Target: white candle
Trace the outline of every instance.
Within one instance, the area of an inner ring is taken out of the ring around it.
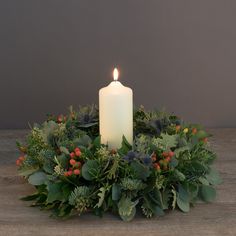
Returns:
[[[113,74],[114,81],[110,83],[107,87],[100,89],[99,94],[99,120],[101,140],[102,144],[107,144],[110,149],[115,149],[121,147],[122,140],[123,134],[128,141],[132,146],[133,140],[133,93],[131,89],[122,85],[118,80],[118,71],[115,67]]]

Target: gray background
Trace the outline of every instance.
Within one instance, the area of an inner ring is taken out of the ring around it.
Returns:
[[[70,103],[76,107],[80,104],[98,103],[98,89],[108,84],[111,80],[112,69],[115,64],[121,69],[121,81],[133,89],[135,105],[142,104],[149,108],[165,108],[182,116],[185,120],[202,123],[206,126],[231,127],[236,126],[235,92],[236,84],[235,70],[236,66],[236,0],[165,0],[161,1],[157,0],[48,0],[37,1],[27,0],[0,0],[0,128],[22,128],[27,127],[27,122],[42,121],[47,113],[58,113],[65,112]]]

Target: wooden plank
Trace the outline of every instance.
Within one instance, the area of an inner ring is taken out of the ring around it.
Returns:
[[[43,235],[106,235],[158,235],[169,236],[174,235],[183,236],[192,235],[190,236],[201,235],[211,236],[220,235],[236,235],[236,172],[236,160],[235,156],[236,150],[236,129],[210,129],[209,131],[214,135],[211,139],[211,144],[213,148],[217,153],[219,157],[214,166],[220,171],[223,178],[224,183],[218,187],[218,195],[216,201],[211,204],[198,204],[187,214],[176,211],[168,213],[165,217],[157,218],[148,220],[139,215],[135,220],[130,223],[123,222],[116,216],[106,213],[102,219],[90,214],[87,214],[64,221],[49,218],[49,212],[43,212],[36,208],[28,207],[29,203],[20,201],[19,197],[33,192],[33,187],[25,183],[25,181],[17,175],[15,164],[15,160],[18,154],[15,144],[16,139],[23,140],[28,131],[23,130],[11,131],[6,130],[0,132],[0,224],[0,236],[11,235],[34,236]]]

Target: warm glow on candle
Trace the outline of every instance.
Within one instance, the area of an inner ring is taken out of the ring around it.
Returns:
[[[113,73],[113,78],[116,82],[118,79],[119,73],[117,68],[114,68]]]

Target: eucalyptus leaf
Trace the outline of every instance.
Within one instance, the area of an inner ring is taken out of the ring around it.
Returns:
[[[119,185],[115,183],[112,185],[112,200],[114,201],[118,201],[120,199],[121,193],[121,189]]]
[[[99,163],[97,160],[89,160],[83,165],[82,170],[82,174],[83,178],[90,181],[96,178],[100,174],[100,170]]]
[[[36,185],[40,185],[44,184],[47,179],[47,175],[43,172],[39,171],[37,172],[36,172],[29,176],[28,181],[30,184],[34,185],[38,186]]]
[[[203,201],[204,200],[206,202],[212,202],[216,197],[216,191],[212,186],[206,185],[202,185],[200,189],[200,195]]]
[[[62,190],[64,185],[62,184],[64,183],[53,183],[49,182],[47,185],[48,194],[47,199],[47,203],[51,203],[57,200],[62,201],[64,200],[64,195]]]
[[[178,193],[177,194],[177,204],[181,211],[185,212],[189,212],[190,208],[190,205],[188,201],[182,199]]]
[[[222,182],[221,178],[220,178],[219,174],[215,169],[211,168],[209,172],[206,176],[206,178],[210,184],[215,185],[221,184]]]

